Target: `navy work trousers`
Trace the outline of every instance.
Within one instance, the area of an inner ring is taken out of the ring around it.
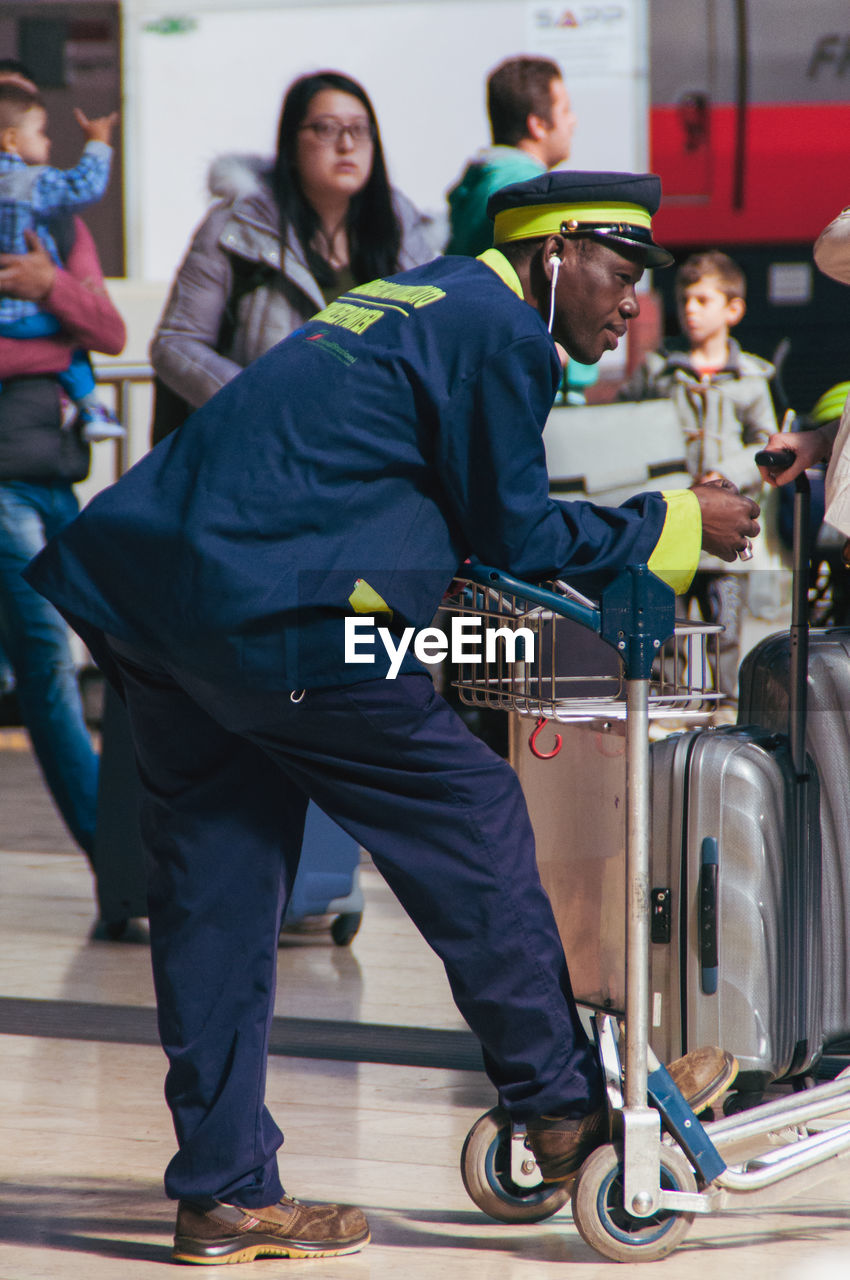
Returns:
[[[285,692],[245,693],[220,688],[181,668],[160,665],[129,646],[110,641],[123,683],[143,787],[142,829],[151,864],[149,894],[151,946],[161,1039],[170,1064],[165,1089],[180,1146],[166,1173],[166,1192],[174,1198],[211,1196],[253,1209],[276,1201],[281,1193],[275,1154],[283,1138],[264,1104],[267,1047],[274,1002],[279,924],[286,895],[296,873],[308,796],[370,852],[375,864],[430,945],[443,960],[458,1008],[483,1045],[486,1068],[506,1108],[517,1121],[539,1114],[583,1114],[602,1098],[599,1065],[578,1018],[557,928],[537,872],[532,831],[519,782],[511,767],[471,734],[422,673],[308,693],[297,703]]]

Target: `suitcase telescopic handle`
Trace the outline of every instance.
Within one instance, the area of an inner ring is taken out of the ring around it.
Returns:
[[[755,463],[777,473],[784,471],[794,463],[796,455],[792,450],[784,448],[769,450],[761,450],[755,456]]]
[[[808,655],[808,599],[810,540],[810,481],[804,470],[794,478],[794,505],[792,619],[790,630],[790,644],[789,735],[794,768],[801,785],[798,789],[800,824],[805,821],[806,799],[806,758],[805,749],[807,701]],[[796,453],[786,448],[759,451],[755,456],[755,463],[777,472],[785,471],[795,461]]]

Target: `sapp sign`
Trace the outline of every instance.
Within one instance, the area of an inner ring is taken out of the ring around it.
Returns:
[[[538,30],[586,28],[592,24],[610,24],[626,22],[628,15],[624,5],[585,5],[566,8],[555,5],[545,9],[535,9],[534,20]]]

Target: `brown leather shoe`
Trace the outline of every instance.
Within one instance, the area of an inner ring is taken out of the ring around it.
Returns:
[[[571,1178],[591,1152],[608,1140],[607,1109],[601,1108],[582,1119],[566,1119],[555,1117],[540,1117],[529,1122],[527,1129],[528,1144],[535,1157],[544,1182],[562,1181]],[[726,1051],[711,1046],[696,1050],[674,1061],[667,1069],[684,1098],[695,1112],[705,1109],[729,1087],[737,1075],[738,1064],[735,1058]]]
[[[358,1208],[333,1204],[304,1204],[285,1195],[277,1204],[262,1208],[246,1209],[216,1201],[199,1204],[188,1201],[179,1201],[173,1256],[174,1261],[205,1264],[250,1262],[260,1255],[297,1258],[326,1257],[357,1252],[368,1243],[370,1236],[367,1220]]]
[[[528,1122],[527,1130],[527,1143],[534,1156],[544,1182],[555,1182],[570,1178],[574,1175],[591,1152],[609,1140],[607,1107],[603,1106],[583,1118],[577,1119],[567,1119],[554,1117],[540,1117]]]
[[[691,1052],[669,1064],[667,1068],[674,1082],[693,1111],[697,1113],[711,1105],[733,1082],[738,1072],[738,1063],[731,1053],[714,1046],[708,1046]]]

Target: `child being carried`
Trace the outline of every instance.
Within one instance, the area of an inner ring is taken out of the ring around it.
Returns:
[[[50,223],[57,215],[70,215],[103,197],[108,182],[112,152],[110,140],[118,113],[89,120],[79,109],[74,114],[87,139],[81,159],[74,168],[64,171],[47,166],[51,144],[46,132],[47,112],[39,96],[11,81],[0,85],[0,254],[24,254],[29,250],[26,232],[35,232],[56,265],[63,265]],[[67,367],[57,372],[57,380],[79,410],[83,438],[91,442],[124,436],[124,428],[97,396],[91,363],[85,350],[71,350]],[[0,295],[0,336],[24,340],[51,337],[62,333],[59,321],[35,302]]]

